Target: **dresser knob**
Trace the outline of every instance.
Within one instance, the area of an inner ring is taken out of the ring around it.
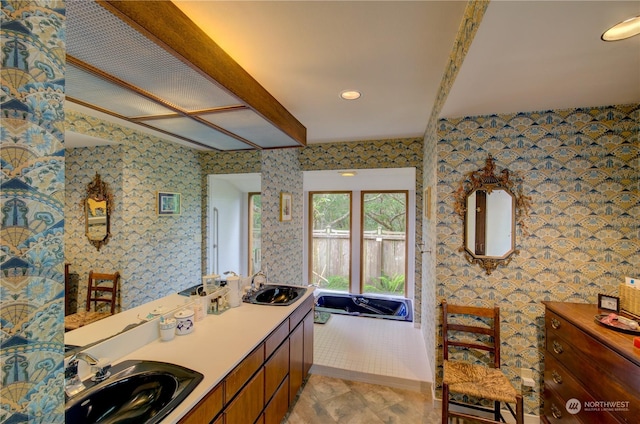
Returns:
[[[552,377],[553,381],[557,384],[562,384],[563,382],[563,380],[561,376],[556,370],[552,370]]]
[[[560,327],[561,323],[558,319],[554,318],[551,318],[551,325],[553,329],[558,329]]]
[[[555,341],[553,341],[553,350],[556,354],[560,354],[563,352],[563,348],[561,344],[559,342]]]
[[[562,417],[562,413],[560,409],[554,404],[551,405],[551,410],[553,417],[557,419],[561,419]]]

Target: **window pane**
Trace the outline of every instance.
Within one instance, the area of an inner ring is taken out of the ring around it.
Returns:
[[[363,192],[362,197],[363,201],[362,268],[363,293],[369,293],[388,294],[405,296],[406,250],[407,192]]]
[[[311,242],[310,268],[311,270],[310,281],[322,288],[348,292],[350,284],[350,252],[351,234],[350,230],[351,224],[351,198],[350,193],[317,193],[310,193],[312,209]]]

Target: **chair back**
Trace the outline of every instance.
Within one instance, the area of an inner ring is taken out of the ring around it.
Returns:
[[[119,271],[113,274],[103,273],[97,273],[91,270],[89,273],[87,295],[86,310],[90,312],[91,302],[94,302],[94,310],[97,311],[99,301],[102,303],[110,304],[110,312],[113,316],[115,312],[118,284],[120,276]]]
[[[490,308],[467,306],[449,305],[444,299],[441,303],[442,311],[443,360],[449,360],[449,347],[455,347],[468,350],[473,349],[487,352],[493,355],[493,364],[495,368],[500,368],[500,326],[499,307]],[[451,337],[456,334],[463,337]]]

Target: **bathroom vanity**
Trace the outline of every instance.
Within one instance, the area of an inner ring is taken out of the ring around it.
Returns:
[[[212,422],[216,424],[237,424],[252,423],[279,424],[287,412],[310,369],[313,361],[313,310],[314,298],[310,295],[297,308],[229,373],[194,407],[178,422],[182,424],[198,424]]]
[[[171,412],[163,419],[161,423],[220,423],[231,424],[262,423],[280,423],[292,404],[313,362],[313,289],[309,288],[294,304],[273,306],[242,303],[240,307],[232,308],[219,315],[208,315],[202,320],[196,322],[194,332],[166,341],[160,340],[157,320],[153,320],[113,337],[86,350],[95,357],[108,358],[115,364],[128,360],[160,361],[185,367],[201,373],[204,377],[195,389]],[[89,369],[79,370],[83,380],[88,377]],[[74,335],[69,332],[69,340],[78,340]]]

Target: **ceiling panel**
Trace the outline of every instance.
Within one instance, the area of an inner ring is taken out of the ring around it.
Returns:
[[[173,118],[150,120],[145,121],[145,124],[158,129],[181,135],[200,143],[219,150],[241,150],[249,148],[250,146],[234,138],[213,129],[205,125],[186,117]]]
[[[131,118],[139,116],[165,114],[175,113],[172,110],[133,92],[78,68],[71,64],[67,64],[66,73],[66,83],[65,90],[68,97],[80,100],[89,105],[96,106],[116,114]]]
[[[230,131],[246,139],[254,141],[264,148],[277,148],[290,146],[287,135],[273,126],[269,125],[267,121],[255,113],[249,110],[229,112],[222,112],[199,115],[205,120]]]

